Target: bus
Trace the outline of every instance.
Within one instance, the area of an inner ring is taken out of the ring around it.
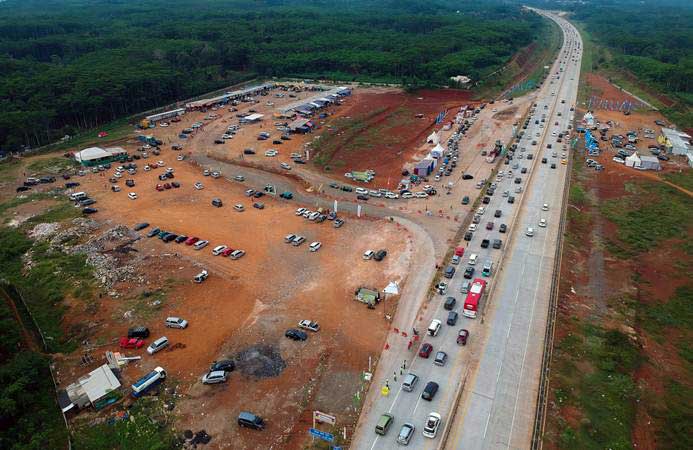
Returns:
[[[472,283],[464,303],[463,315],[470,318],[476,318],[479,305],[485,290],[487,282],[483,279],[479,278],[475,278]]]

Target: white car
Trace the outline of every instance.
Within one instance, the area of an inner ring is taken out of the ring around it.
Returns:
[[[540,219],[539,224],[538,222],[539,227],[545,227],[547,226],[547,222],[546,219]]]
[[[207,246],[209,243],[209,241],[205,240],[200,240],[195,243],[193,247],[196,250],[200,250]]]
[[[245,255],[245,251],[239,249],[234,251],[228,256],[233,260],[236,260],[240,258]]]
[[[526,234],[526,236],[530,237],[534,236],[534,229],[532,227],[528,227],[525,234]]]
[[[298,208],[295,213],[296,216],[301,216],[306,210],[306,208],[300,207],[302,208]]]
[[[410,192],[406,192],[402,194],[402,198],[405,199],[410,199],[414,197],[414,194]]]
[[[131,192],[129,193],[128,194],[128,198],[130,198],[132,200],[136,200],[138,197],[136,193],[132,192]]]
[[[143,169],[146,172],[151,171],[151,167],[149,165],[145,165]]]
[[[183,161],[185,158],[185,156],[181,154],[182,155],[178,155],[177,158],[178,161]]]
[[[222,252],[228,248],[226,245],[219,245],[212,250],[212,254],[215,256],[217,256],[221,254]]]
[[[477,214],[479,215],[483,215],[485,212],[485,207],[482,206],[477,209]]]
[[[183,329],[187,328],[188,324],[187,320],[177,317],[168,317],[165,321],[165,326],[171,328],[176,328]]]
[[[298,324],[298,327],[304,329],[315,332],[319,332],[320,326],[317,322],[309,321],[311,320],[303,319],[305,320],[301,320]]]
[[[431,439],[435,438],[439,427],[441,422],[441,415],[435,412],[431,412],[426,420],[423,430],[423,436]]]
[[[399,195],[391,192],[389,192],[385,194],[385,197],[389,199],[398,199],[399,197]]]
[[[241,204],[236,204],[235,206],[234,204],[234,209],[239,212],[243,212],[244,210],[244,206]]]
[[[311,252],[316,252],[320,249],[322,245],[321,243],[316,241],[310,244],[309,248]]]
[[[368,195],[368,190],[360,187],[357,187],[355,190],[356,193],[359,194],[364,195]]]
[[[425,192],[417,192],[416,194],[415,192],[415,197],[420,198],[428,198],[428,194]]]
[[[363,254],[362,258],[365,260],[369,260],[372,259],[374,255],[374,251],[372,250],[368,250]]]
[[[161,167],[165,165],[164,161],[160,160],[158,161],[157,162],[158,166]]]
[[[542,209],[544,211],[548,211],[549,209],[549,205],[547,204],[543,204]]]
[[[282,168],[286,170],[291,170],[291,166],[288,164],[283,162],[280,164],[281,168]]]
[[[470,224],[468,228],[468,231],[475,232],[477,229],[477,225],[475,224]]]
[[[163,122],[158,126],[163,127],[167,127],[170,125],[166,122]]]
[[[274,157],[278,155],[278,152],[275,150],[270,149],[265,152],[265,156],[268,157]]]
[[[197,182],[194,184],[194,188],[198,190],[202,190],[204,188],[202,184],[203,183]]]
[[[194,277],[193,281],[196,283],[201,283],[208,278],[208,273],[206,270],[202,270],[201,272]]]
[[[120,178],[122,177],[122,173],[118,172],[115,172],[114,175],[115,178]]]

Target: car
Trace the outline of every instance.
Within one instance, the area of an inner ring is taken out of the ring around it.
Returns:
[[[444,303],[444,309],[449,311],[453,310],[456,304],[456,299],[453,297],[447,297],[445,302]]]
[[[439,387],[438,383],[431,381],[429,381],[425,387],[422,393],[421,398],[425,400],[430,401],[434,398],[439,388]]]
[[[239,259],[245,255],[245,251],[240,249],[238,249],[231,252],[231,254],[229,256],[230,259],[235,260]]]
[[[444,366],[447,360],[447,353],[443,351],[438,351],[434,359],[434,364],[440,366]]]
[[[138,197],[136,193],[132,192],[131,192],[129,193],[128,194],[128,198],[130,198],[132,200],[136,200]]]
[[[245,181],[245,180],[244,176],[240,175],[237,175],[232,178],[236,181],[241,182]]]
[[[551,169],[555,169],[556,168],[556,164],[555,163],[551,163],[550,167]]]
[[[227,381],[228,376],[226,371],[220,370],[212,371],[205,374],[201,379],[203,384],[212,384],[223,383]]]
[[[388,252],[384,249],[381,249],[377,251],[373,257],[374,260],[377,261],[381,261],[386,257],[387,253]]]
[[[460,329],[458,332],[456,343],[460,345],[466,345],[468,339],[469,333],[469,331],[465,329]]]
[[[176,237],[174,241],[179,244],[184,242],[187,240],[188,236],[184,235],[180,235]]]
[[[526,236],[530,237],[534,236],[534,229],[532,227],[528,227],[525,232]]]
[[[498,209],[494,211],[494,217],[499,218],[501,217],[502,213],[502,211]]]
[[[423,436],[431,439],[435,438],[439,427],[441,422],[441,415],[435,412],[431,412],[428,416],[425,424],[423,430]]]
[[[548,211],[549,209],[549,205],[545,203],[544,205],[543,203],[542,210],[544,211]]]
[[[194,249],[196,250],[200,250],[205,247],[209,244],[209,241],[205,240],[198,240],[193,246]]]
[[[222,251],[220,255],[220,256],[225,257],[229,257],[235,250],[235,249],[228,247]]]
[[[285,333],[285,337],[297,341],[304,341],[308,338],[307,334],[303,331],[296,329],[291,328],[293,329],[288,329]]]
[[[486,227],[487,230],[493,230],[494,226],[494,222],[487,222]]]
[[[410,372],[406,374],[404,379],[402,383],[402,388],[403,390],[408,392],[412,392],[417,383],[419,379],[419,377],[415,374],[411,372]]]
[[[194,188],[197,190],[201,190],[205,188],[201,182],[197,182],[194,184]]]
[[[511,204],[513,204],[515,200],[515,197],[514,196],[510,196],[508,199],[508,203]]]
[[[162,184],[156,184],[155,189],[155,190],[160,192],[165,190],[164,189],[164,188]]]
[[[490,202],[490,197],[488,196],[484,196],[482,200],[482,203],[485,204],[489,204]]]
[[[240,204],[235,204],[233,209],[239,212],[243,212],[244,210],[244,205]]]
[[[377,423],[375,429],[375,433],[382,435],[386,435],[387,431],[394,421],[394,415],[387,413],[382,414]]]
[[[492,243],[492,247],[495,249],[500,249],[502,246],[502,240],[498,239],[494,239]]]
[[[467,241],[471,241],[472,237],[473,237],[473,233],[469,231],[467,231],[464,236],[464,240]]]
[[[367,250],[362,256],[363,259],[365,260],[369,260],[373,258],[375,254],[374,251],[370,250]]]
[[[437,283],[434,288],[435,288],[436,292],[441,295],[444,295],[447,291],[448,286],[447,283],[440,281],[442,282]]]
[[[298,324],[298,327],[304,329],[309,330],[313,332],[318,332],[320,329],[320,325],[316,322],[307,319],[303,319],[305,320],[301,320]]]
[[[477,228],[476,224],[473,223],[468,226],[468,231],[473,232],[474,232],[478,229]]]
[[[306,241],[306,238],[302,236],[295,236],[291,243],[294,246],[299,246],[304,242]]]
[[[121,337],[119,341],[119,347],[125,349],[138,349],[144,346],[144,340],[140,338],[134,337],[130,338],[126,337]]]
[[[450,311],[448,314],[447,320],[446,321],[447,325],[453,326],[455,325],[457,321],[459,316],[458,312],[454,311]]]
[[[210,372],[219,371],[230,372],[235,370],[235,362],[232,360],[218,360],[220,361],[215,361],[211,364],[210,368]]]
[[[315,241],[317,242],[312,242],[309,247],[309,250],[312,252],[316,252],[320,249],[322,245],[321,242],[319,242]]]
[[[432,345],[429,343],[424,343],[421,347],[418,354],[422,358],[429,358],[430,354],[432,353],[433,349]]]
[[[205,270],[204,270],[193,277],[193,281],[198,284],[201,283],[207,279],[208,276],[209,278],[209,273]]]
[[[289,164],[282,162],[280,165],[280,167],[286,170],[291,170],[291,166]]]
[[[150,344],[147,348],[147,352],[151,355],[160,351],[169,345],[169,341],[167,337],[164,336],[157,339]]]
[[[192,236],[194,237],[190,237],[186,240],[185,241],[185,245],[191,246],[199,241],[199,239],[200,238]]]
[[[149,226],[149,223],[143,222],[144,223],[139,223],[134,226],[133,229],[135,231],[139,231]]]
[[[286,191],[281,194],[280,195],[281,198],[289,200],[293,198],[293,194],[291,192],[287,191]]]
[[[499,227],[499,232],[502,233],[506,233],[507,229],[507,225],[505,224],[501,224]]]
[[[183,329],[187,328],[188,324],[187,320],[183,319],[179,317],[168,317],[165,321],[165,326],[169,328],[174,328]]]
[[[222,252],[228,248],[226,245],[218,245],[220,246],[216,246],[212,251],[212,254],[215,256],[219,256]]]
[[[488,248],[488,247],[490,244],[490,240],[488,239],[483,239],[480,245],[482,249],[483,248]]]
[[[334,220],[333,227],[336,228],[340,228],[346,222],[342,219],[337,218],[337,219]]]
[[[464,196],[462,199],[462,205],[468,205],[470,201],[470,200],[469,196]]]
[[[547,163],[547,158],[542,158],[541,162],[544,164]]]
[[[465,269],[463,277],[466,279],[471,279],[473,276],[475,271],[474,267],[468,266]]]
[[[540,220],[538,224],[539,227],[545,227],[547,226],[547,222],[545,218],[544,220],[543,218],[541,219]]]
[[[404,445],[408,445],[415,432],[415,426],[409,423],[404,423],[401,428],[396,440],[398,444]]]

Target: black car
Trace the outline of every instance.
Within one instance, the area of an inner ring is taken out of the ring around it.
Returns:
[[[254,204],[253,202],[253,207],[257,209],[264,209],[264,204],[260,202],[255,202]]]
[[[507,225],[505,224],[501,224],[499,227],[499,232],[502,233],[506,233],[507,229]]]
[[[151,238],[156,236],[162,231],[158,228],[154,228],[147,233],[147,237],[149,237]]]
[[[467,241],[471,241],[472,237],[473,237],[473,233],[471,231],[467,231],[464,236],[464,240]]]
[[[387,255],[387,251],[383,249],[382,249],[375,253],[373,259],[377,261],[382,261],[385,257]]]
[[[368,201],[369,197],[367,195],[359,194],[358,196],[357,194],[357,199],[360,200],[364,201]]]
[[[295,158],[297,159],[293,159],[293,162],[297,164],[305,164],[307,163],[303,160],[299,158]]]
[[[464,174],[462,178],[464,179],[462,180],[470,180],[475,178],[472,175],[468,174]]]
[[[432,381],[428,382],[423,391],[421,397],[422,399],[430,401],[434,398],[439,388],[439,385],[435,382]]]
[[[352,192],[353,190],[353,188],[345,185],[341,187],[341,190],[345,192]]]
[[[87,207],[82,210],[83,214],[92,214],[98,212],[98,210],[94,208],[88,207]]]
[[[495,218],[500,218],[502,214],[502,211],[500,210],[495,210],[494,215]]]
[[[547,163],[547,158],[542,158],[541,163],[542,161],[542,165],[543,164]]]
[[[502,245],[502,240],[498,239],[495,239],[494,238],[492,247],[495,249],[500,249]]]
[[[230,372],[235,370],[235,362],[232,360],[221,360],[219,361],[214,361],[210,367],[210,371],[221,371]]]
[[[65,183],[65,188],[71,188],[75,187],[80,186],[80,183],[78,182],[67,182],[69,183]]]
[[[521,169],[521,173],[523,174],[527,173],[527,169],[528,168],[524,167],[522,168]]]
[[[180,183],[175,181],[173,182],[171,182],[171,184],[173,188],[180,188]]]
[[[465,269],[464,274],[465,275],[463,275],[465,279],[471,279],[473,276],[475,271],[474,267],[471,266],[467,266]]]
[[[173,233],[169,233],[162,238],[163,241],[167,243],[175,240],[178,236],[178,235]]]
[[[514,180],[514,183],[517,184],[521,184],[521,180],[522,181],[520,177],[516,177]]]
[[[262,193],[264,192],[258,191],[253,194],[254,199],[255,198],[260,198],[264,196],[266,194]]]
[[[447,297],[445,302],[444,305],[444,309],[449,311],[453,310],[456,304],[456,299],[453,297]]]
[[[509,196],[508,198],[508,202],[509,204],[513,204],[515,200],[515,197],[513,196]]]
[[[275,145],[281,145],[284,143],[280,140],[273,140],[272,144],[273,143]]]
[[[148,338],[150,334],[150,330],[146,327],[142,326],[136,326],[138,327],[133,327],[129,329],[128,330],[127,337],[130,338],[139,338],[144,339]]]
[[[24,192],[30,190],[30,187],[26,186],[20,186],[16,188],[16,192]]]
[[[556,164],[554,163],[552,163],[550,167],[551,169],[555,169],[556,168]]]
[[[242,152],[247,155],[253,155],[257,153],[254,150],[250,149],[246,149]]]
[[[125,183],[127,187],[134,187],[135,185],[135,184],[134,180],[130,179],[127,179]]]
[[[181,243],[185,242],[187,240],[188,236],[184,235],[179,235],[179,236],[175,238],[175,242],[180,244]]]
[[[527,154],[527,158],[528,160],[532,160],[533,159],[533,155],[534,154],[531,153]]]
[[[149,223],[145,223],[147,222],[143,223],[140,223],[136,224],[133,228],[134,231],[139,231],[149,226]]]
[[[447,324],[448,325],[452,326],[456,325],[459,315],[456,311],[451,311],[448,313],[448,317],[446,322]]]
[[[485,196],[482,201],[483,204],[489,204],[491,199],[489,198],[491,197]]]
[[[483,239],[481,243],[481,248],[488,248],[488,247],[490,243],[489,239]]]
[[[296,329],[288,329],[285,333],[285,337],[287,337],[293,340],[301,341],[305,341],[307,338],[307,334],[304,332],[300,330]]]
[[[215,141],[214,139],[214,144],[224,144],[225,141],[220,139],[216,139]]]

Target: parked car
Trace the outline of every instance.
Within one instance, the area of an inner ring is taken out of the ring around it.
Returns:
[[[221,371],[230,372],[235,370],[235,362],[232,360],[222,360],[218,361],[214,361],[210,368],[210,372],[217,371]]]
[[[144,340],[140,338],[134,337],[130,338],[126,337],[121,337],[119,343],[119,348],[130,349],[138,349],[144,346]]]
[[[380,249],[382,250],[378,250],[373,257],[374,260],[377,261],[382,261],[385,257],[387,255],[387,251],[384,249]]]
[[[316,322],[311,321],[307,319],[306,319],[299,321],[298,326],[300,328],[312,331],[313,332],[318,332],[320,328],[320,325]]]
[[[308,337],[306,333],[300,330],[296,329],[288,329],[285,333],[285,337],[287,337],[290,339],[298,341],[303,341],[307,340],[307,336]]]
[[[316,241],[310,244],[309,249],[312,252],[316,252],[320,249],[322,245],[321,243]]]
[[[456,339],[457,344],[462,345],[466,345],[469,334],[468,330],[464,329],[460,329],[458,333],[457,340]]]
[[[235,260],[239,259],[246,254],[244,250],[236,249],[238,250],[234,250],[229,256],[230,259]]]
[[[220,370],[215,371],[211,371],[207,373],[203,376],[201,380],[203,384],[212,384],[223,383],[227,381],[228,376],[226,371]]]
[[[194,282],[199,284],[206,280],[208,277],[208,273],[206,270],[202,270],[201,272],[196,275],[193,279]]]
[[[169,345],[169,341],[167,337],[163,336],[164,337],[159,338],[150,344],[147,349],[147,352],[151,355],[160,351]]]

